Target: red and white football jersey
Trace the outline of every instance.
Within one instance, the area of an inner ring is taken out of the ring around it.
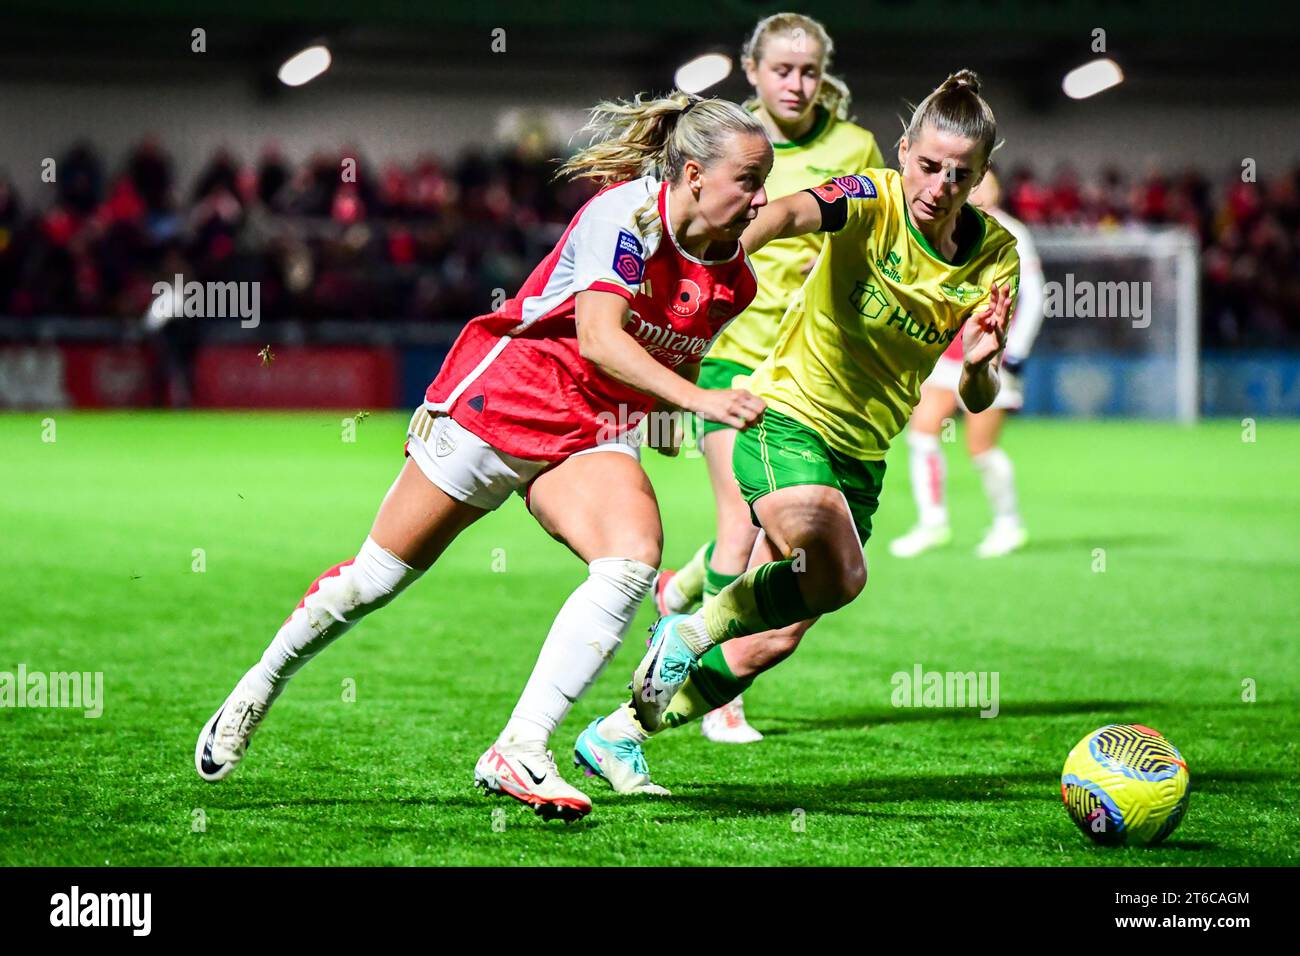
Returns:
[[[606,188],[582,206],[551,253],[533,270],[519,291],[498,310],[468,322],[426,393],[425,408],[445,413],[501,451],[527,459],[556,461],[622,432],[653,408],[654,399],[608,377],[579,353],[575,319],[575,296],[585,290],[609,291],[627,299],[631,315],[624,327],[654,358],[669,369],[700,361],[725,325],[748,306],[756,291],[756,278],[739,243],[730,258],[705,262],[682,251],[668,226],[668,186],[650,176]],[[636,212],[653,199],[661,222],[658,236],[647,238],[636,225]]]

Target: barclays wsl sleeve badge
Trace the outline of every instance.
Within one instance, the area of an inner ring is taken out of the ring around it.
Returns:
[[[862,175],[848,175],[850,176],[835,177],[832,181],[841,188],[847,197],[860,199],[872,199],[877,198],[877,190],[871,179]]]
[[[628,285],[635,285],[641,282],[644,271],[643,247],[637,237],[626,230],[620,230],[617,239],[613,262],[613,267],[617,275]]]

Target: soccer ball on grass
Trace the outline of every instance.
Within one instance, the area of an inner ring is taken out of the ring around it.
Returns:
[[[1112,724],[1094,731],[1081,740],[1068,755],[1062,772],[1061,791],[1067,812],[1084,833],[1101,845],[1155,845],[1167,837],[1179,824],[1187,811],[1190,779],[1187,766],[1178,750],[1159,732],[1140,724]]]

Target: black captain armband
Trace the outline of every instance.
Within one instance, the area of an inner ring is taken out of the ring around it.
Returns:
[[[875,200],[879,197],[876,183],[867,175],[855,174],[836,177],[821,185],[807,190],[817,200],[822,216],[821,232],[836,232],[841,230],[847,225],[848,201]]]
[[[848,213],[847,204],[843,191],[833,184],[833,183],[805,190],[815,198],[821,210],[821,225],[818,232],[838,232],[846,226]]]

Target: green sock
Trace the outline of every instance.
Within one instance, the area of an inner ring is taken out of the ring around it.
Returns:
[[[695,719],[729,702],[742,693],[752,684],[754,677],[739,678],[731,670],[720,646],[714,646],[693,665],[687,680],[670,702],[663,716],[664,725],[676,727]]]
[[[739,574],[726,574],[716,571],[706,563],[703,590],[703,599],[707,601],[715,596],[740,576]]]
[[[814,617],[799,589],[793,558],[781,561],[766,563],[741,575],[704,606],[703,613],[708,639],[716,645],[736,637],[784,627]]]

